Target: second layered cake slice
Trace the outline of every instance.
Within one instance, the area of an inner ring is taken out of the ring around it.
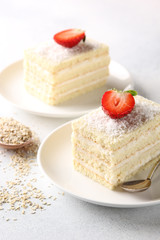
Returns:
[[[24,84],[27,91],[31,94],[35,96],[43,101],[48,104],[55,105],[77,96],[83,94],[101,86],[106,84],[107,77],[109,73],[108,65],[110,61],[109,54],[108,46],[97,42],[92,40],[87,39],[85,42],[81,42],[77,45],[72,48],[66,48],[60,45],[53,41],[53,40],[39,45],[34,48],[26,49],[24,57]]]

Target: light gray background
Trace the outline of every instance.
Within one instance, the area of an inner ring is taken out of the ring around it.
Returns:
[[[58,31],[73,27],[84,29],[88,36],[107,43],[110,47],[110,52],[111,58],[124,65],[129,71],[135,83],[135,89],[142,95],[160,103],[160,1],[156,0],[98,0],[92,0],[68,1],[56,0],[35,1],[31,0],[25,1],[16,0],[12,1],[7,1],[0,0],[0,69],[14,61],[23,57],[23,50],[28,47],[42,41],[49,39]],[[33,215],[19,216],[17,222],[0,220],[0,239],[6,240],[33,239],[43,240],[44,239],[64,239],[68,240],[73,239],[135,239],[156,239],[160,238],[160,206],[149,207],[138,209],[117,209],[98,206],[83,202],[65,194],[65,197],[59,197],[57,201],[49,208],[44,212]],[[31,115],[11,107],[8,103],[0,99],[0,116],[12,116],[32,127],[39,135],[41,140],[51,131],[56,127],[70,119],[50,119]],[[47,191],[48,179],[46,179],[43,186],[46,192],[51,191],[57,194],[58,190],[54,187]],[[0,217],[2,217],[3,212],[0,212]]]

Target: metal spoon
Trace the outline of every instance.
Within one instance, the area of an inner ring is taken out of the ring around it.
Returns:
[[[32,138],[29,139],[25,142],[18,144],[6,144],[2,142],[0,142],[0,147],[7,149],[14,150],[24,147],[28,145],[32,142]]]
[[[137,180],[125,182],[121,185],[119,186],[124,190],[130,192],[139,192],[147,190],[150,186],[151,184],[151,180],[156,170],[160,164],[160,158],[154,165],[151,170],[146,180]]]

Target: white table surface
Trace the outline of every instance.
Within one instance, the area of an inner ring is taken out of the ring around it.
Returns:
[[[110,47],[110,54],[112,58],[127,67],[130,72],[135,83],[135,89],[142,95],[160,103],[160,2],[157,0],[111,0],[92,0],[70,1],[57,0],[33,1],[8,0],[1,1],[0,14],[0,69],[23,57],[23,50],[28,47],[44,40],[51,38],[54,33],[61,30],[72,27],[85,29],[87,36],[106,42]],[[4,215],[13,218],[13,213],[5,213],[0,210],[0,239],[5,240],[27,240],[36,239],[40,240],[61,239],[71,240],[86,239],[142,239],[158,239],[160,236],[160,206],[148,207],[137,209],[120,209],[98,206],[81,201],[72,197],[67,194],[63,196],[59,194],[60,190],[53,186],[49,187],[51,183],[47,178],[44,178],[42,187],[46,194],[55,194],[59,198],[45,211],[35,213],[37,214],[16,215],[17,221],[5,221]],[[35,116],[12,107],[4,100],[0,97],[0,116],[12,116],[30,127],[37,132],[41,140],[54,129],[67,121],[72,119],[58,119]]]

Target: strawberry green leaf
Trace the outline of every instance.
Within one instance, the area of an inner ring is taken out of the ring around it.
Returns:
[[[124,91],[129,93],[133,96],[136,96],[137,94],[138,93],[134,90],[127,90],[129,91]]]

